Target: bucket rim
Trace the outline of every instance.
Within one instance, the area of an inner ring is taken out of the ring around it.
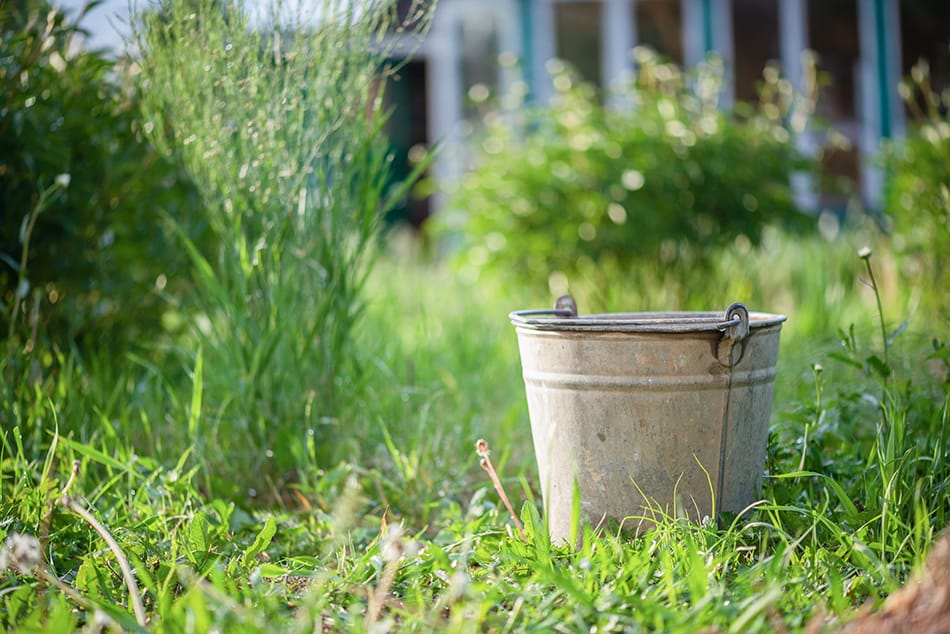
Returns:
[[[586,332],[689,333],[724,331],[736,323],[736,319],[725,316],[729,312],[703,311],[674,311],[606,313],[572,316],[570,309],[520,310],[509,313],[508,318],[516,328],[543,331]],[[780,325],[788,319],[785,315],[750,311],[748,315],[748,327],[753,330]]]

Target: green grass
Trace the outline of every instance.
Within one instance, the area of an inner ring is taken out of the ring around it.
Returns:
[[[514,333],[505,316],[512,309],[546,304],[545,290],[506,288],[496,279],[466,285],[442,266],[384,257],[371,277],[356,345],[358,367],[345,377],[357,397],[318,433],[303,425],[266,451],[221,429],[201,398],[207,370],[193,350],[186,365],[150,346],[122,358],[81,358],[74,352],[52,349],[10,350],[2,361],[0,456],[0,540],[21,533],[42,539],[45,572],[0,572],[0,626],[19,631],[69,631],[107,622],[138,631],[118,559],[90,525],[59,500],[76,459],[79,475],[69,490],[111,531],[132,568],[153,631],[594,631],[800,631],[817,618],[833,629],[868,601],[878,604],[909,578],[949,520],[950,436],[945,353],[931,353],[949,334],[946,322],[916,318],[884,350],[874,294],[860,282],[867,277],[854,242],[867,236],[844,234],[835,243],[775,241],[766,253],[722,264],[722,303],[745,298],[754,309],[787,311],[762,504],[720,527],[665,518],[641,537],[587,530],[577,548],[552,545],[546,536]],[[885,332],[894,332],[914,306],[915,289],[898,278],[895,265],[876,244],[872,263],[883,293]],[[526,527],[523,542],[478,463],[473,443],[482,436],[491,443],[494,463]],[[618,290],[606,310],[661,308],[624,304],[657,290]]]
[[[762,499],[745,513],[698,524],[663,515],[641,536],[586,529],[573,547],[550,543],[544,521],[515,335],[506,317],[510,310],[551,305],[550,289],[518,287],[515,275],[472,280],[438,262],[378,252],[377,212],[390,193],[382,114],[372,86],[385,50],[366,45],[375,37],[355,20],[285,35],[249,31],[238,13],[194,12],[193,2],[174,2],[160,19],[141,18],[145,111],[156,139],[188,169],[207,207],[198,214],[214,233],[211,245],[182,242],[193,267],[189,294],[167,293],[168,312],[155,320],[169,328],[123,348],[73,348],[52,324],[42,294],[12,296],[0,365],[0,625],[10,631],[617,631],[752,632],[834,630],[868,602],[877,607],[918,571],[947,518],[950,476],[947,316],[937,311],[946,289],[927,285],[918,261],[892,256],[892,243],[868,223],[853,222],[833,239],[765,233],[759,250],[725,249],[700,270],[669,269],[645,259],[633,272],[592,264],[570,280],[582,312],[724,308],[735,301],[790,317],[784,326]],[[474,442],[488,440],[493,462],[525,527],[523,539],[480,466]],[[18,281],[29,282],[29,231],[24,231]],[[866,244],[874,249],[870,262],[856,255]],[[349,116],[366,106],[378,117]]]

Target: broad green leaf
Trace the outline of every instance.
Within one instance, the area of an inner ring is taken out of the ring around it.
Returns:
[[[268,563],[264,563],[258,567],[261,577],[266,578],[270,578],[281,577],[288,574],[289,570],[277,565]]]
[[[268,517],[264,525],[249,548],[244,553],[241,560],[243,565],[248,565],[262,552],[270,545],[271,541],[276,533],[277,527],[276,522],[273,517]]]

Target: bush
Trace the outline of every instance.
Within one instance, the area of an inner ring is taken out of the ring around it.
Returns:
[[[947,262],[947,255],[950,251],[950,109],[950,88],[939,95],[931,87],[926,63],[922,62],[913,69],[912,76],[902,83],[901,92],[917,120],[905,139],[889,148],[886,154],[887,166],[890,177],[885,198],[886,209],[892,219],[896,246],[911,278],[921,279],[923,288],[944,289],[922,294],[923,299],[936,314],[946,316],[950,307],[950,298],[945,290],[950,287],[950,267]]]
[[[638,76],[615,100],[624,107],[602,107],[594,88],[576,81],[570,70],[560,65],[552,75],[556,94],[551,104],[526,108],[517,95],[506,97],[502,109],[487,112],[483,131],[471,147],[474,166],[450,197],[448,226],[460,231],[465,242],[461,260],[474,270],[493,269],[530,284],[565,278],[571,282],[593,270],[613,270],[624,275],[633,270],[664,271],[664,275],[681,276],[704,267],[720,248],[736,245],[743,249],[759,244],[764,226],[803,227],[807,221],[794,202],[789,179],[794,172],[812,170],[815,165],[796,151],[793,134],[804,129],[812,102],[794,92],[772,67],[767,69],[759,107],[739,105],[732,114],[718,107],[722,87],[721,66],[713,61],[689,76],[645,50],[637,49]]]
[[[6,335],[12,316],[20,327],[32,318],[61,344],[75,341],[104,348],[139,337],[149,339],[161,326],[161,316],[167,307],[163,296],[185,284],[181,273],[187,262],[181,250],[174,248],[159,216],[163,211],[181,219],[198,211],[197,198],[178,166],[155,151],[143,137],[137,118],[137,96],[123,84],[123,68],[103,53],[77,47],[78,26],[46,2],[32,0],[15,7],[7,3],[0,12],[0,255],[0,301],[0,326]],[[25,228],[33,223],[28,245]],[[24,254],[27,266],[20,270]]]

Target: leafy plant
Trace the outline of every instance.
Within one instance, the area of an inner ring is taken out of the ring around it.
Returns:
[[[601,280],[632,275],[683,277],[706,266],[724,247],[746,249],[759,243],[766,225],[801,228],[809,223],[793,202],[790,175],[815,166],[795,149],[794,134],[803,131],[811,113],[812,97],[796,94],[774,68],[765,69],[761,101],[756,107],[740,104],[732,114],[721,109],[722,65],[714,59],[688,75],[644,49],[637,49],[639,71],[635,80],[611,100],[622,107],[603,106],[593,88],[577,81],[567,66],[557,65],[551,76],[556,93],[551,105],[526,105],[518,92],[505,97],[501,109],[489,109],[484,118],[484,130],[470,146],[474,165],[451,194],[448,228],[459,232],[463,241],[462,263],[473,270],[494,269],[513,279],[535,282],[573,282],[597,269],[605,271]]]
[[[912,68],[911,76],[900,84],[900,90],[915,120],[906,138],[891,146],[885,155],[889,178],[885,197],[886,209],[892,219],[896,245],[906,264],[908,275],[935,289],[950,287],[950,267],[945,256],[950,250],[950,187],[948,181],[950,164],[950,88],[940,93],[931,88],[928,64],[923,60]],[[946,315],[950,306],[948,293],[925,294],[926,305],[938,315]]]
[[[253,447],[263,464],[276,464],[278,473],[307,459],[306,443],[310,433],[320,446],[340,431],[339,414],[353,380],[353,356],[350,339],[361,310],[361,292],[371,261],[379,220],[399,193],[388,191],[391,159],[383,129],[385,114],[380,111],[383,64],[392,46],[380,37],[394,27],[391,1],[326,0],[315,8],[274,1],[255,10],[239,2],[203,2],[170,0],[136,16],[136,38],[142,52],[141,81],[146,124],[156,142],[182,160],[200,192],[217,249],[202,250],[181,231],[200,295],[193,332],[203,364],[204,398],[202,404],[210,413],[214,451],[203,455],[208,462],[224,469],[228,449]],[[423,28],[428,11],[420,7],[408,16],[415,28]],[[247,478],[246,471],[221,484],[226,487]]]
[[[78,22],[93,3],[73,20],[44,0],[4,3],[0,12],[0,292],[0,326],[23,343],[30,328],[65,346],[77,341],[85,347],[114,347],[140,337],[149,338],[161,330],[168,297],[183,292],[186,259],[180,249],[174,248],[170,232],[161,220],[162,212],[195,230],[194,239],[200,238],[200,224],[187,219],[200,211],[195,193],[177,164],[160,154],[145,141],[138,119],[137,95],[124,82],[124,67],[102,51],[89,50],[80,45]],[[26,244],[26,225],[30,225],[30,245]],[[56,183],[54,198],[46,195]],[[29,262],[20,261],[26,248]],[[22,329],[11,330],[15,321]]]

